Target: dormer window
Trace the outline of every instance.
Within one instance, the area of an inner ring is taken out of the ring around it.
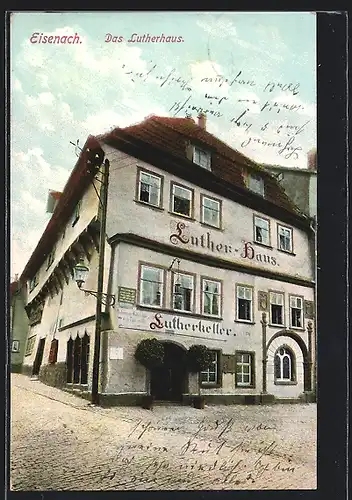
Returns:
[[[50,253],[48,257],[47,265],[47,269],[51,266],[55,259],[55,253],[56,247],[54,246]]]
[[[259,175],[253,173],[249,173],[246,177],[246,185],[249,190],[264,197],[264,179]]]
[[[193,155],[193,162],[202,167],[208,170],[211,170],[211,155],[209,152],[202,149],[196,146],[194,146]]]
[[[39,282],[38,276],[37,274],[30,280],[29,285],[29,290],[30,292],[37,286]]]
[[[72,217],[72,226],[74,226],[79,219],[81,210],[82,200],[78,200],[80,201],[76,204]]]

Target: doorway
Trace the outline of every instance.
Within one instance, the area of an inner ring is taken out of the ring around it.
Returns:
[[[43,338],[39,340],[37,351],[33,365],[32,375],[39,375],[40,369],[42,362],[45,344],[45,338]]]
[[[187,374],[186,365],[186,350],[174,343],[170,342],[165,342],[164,345],[165,350],[164,361],[162,365],[151,370],[151,393],[155,400],[180,402],[182,399],[182,394],[187,392],[186,387]]]

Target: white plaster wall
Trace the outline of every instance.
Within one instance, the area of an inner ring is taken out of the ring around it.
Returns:
[[[267,341],[278,331],[288,328],[289,308],[288,293],[302,295],[307,300],[314,300],[313,289],[247,274],[211,267],[181,259],[180,271],[196,273],[196,290],[195,313],[200,315],[200,276],[212,277],[223,281],[223,325],[232,329],[234,335],[223,337],[211,337],[204,339],[187,337],[179,333],[164,333],[148,328],[157,311],[164,315],[173,315],[173,311],[145,310],[132,306],[124,311],[126,315],[133,314],[141,318],[140,329],[118,328],[119,303],[112,311],[112,319],[113,331],[109,332],[109,347],[122,347],[124,352],[123,359],[109,361],[106,392],[145,392],[146,382],[145,369],[134,360],[134,351],[137,344],[142,338],[153,337],[175,341],[188,349],[193,343],[204,343],[211,349],[221,349],[224,354],[234,354],[236,350],[255,351],[256,388],[235,388],[235,374],[224,374],[222,388],[202,389],[202,393],[241,394],[259,393],[262,388],[262,312],[258,310],[257,291],[277,290],[285,294],[285,312],[286,324],[282,327],[267,327]],[[168,268],[173,260],[173,256],[121,243],[116,247],[113,280],[113,289],[117,296],[119,286],[138,289],[138,261],[157,264]],[[254,324],[235,322],[235,291],[236,283],[243,283],[254,286]],[[166,308],[171,309],[171,272],[167,271]],[[309,320],[305,320],[305,329],[297,331],[307,345],[308,340],[306,328]],[[292,394],[294,390],[291,386],[287,392],[285,387],[275,388],[276,393]],[[174,313],[184,321],[193,316],[185,313]],[[303,380],[295,388],[303,393]],[[203,317],[202,320],[211,322],[210,318]],[[299,370],[296,376],[301,376]]]
[[[72,220],[68,221],[65,228],[64,236],[62,231],[57,235],[57,239],[52,241],[52,245],[56,244],[55,257],[54,261],[47,270],[47,258],[37,272],[39,281],[38,285],[28,294],[28,303],[32,301],[39,292],[49,277],[53,270],[60,261],[67,250],[71,245],[89,224],[98,212],[98,198],[93,186],[90,184],[82,198],[82,203],[80,211],[80,216],[76,223],[72,227]],[[96,183],[97,190],[99,190],[100,183]]]
[[[313,278],[312,265],[308,250],[308,238],[305,232],[297,228],[293,228],[293,239],[294,255],[277,250],[277,224],[279,220],[271,219],[270,228],[272,249],[253,244],[255,254],[265,255],[276,259],[276,265],[263,263],[259,261],[241,257],[244,241],[253,242],[253,213],[264,217],[266,215],[216,195],[215,197],[222,200],[223,222],[223,230],[213,229],[200,224],[200,194],[214,196],[214,194],[155,167],[109,147],[104,148],[111,163],[109,189],[109,198],[107,228],[109,236],[119,233],[132,233],[170,245],[170,236],[175,230],[175,225],[181,221],[187,225],[186,232],[190,235],[199,238],[204,234],[209,233],[214,244],[231,245],[232,251],[228,253],[221,251],[212,251],[202,247],[189,244],[179,244],[187,248],[205,254],[216,256],[232,261],[258,268],[264,268],[269,270],[309,279]],[[155,209],[135,202],[137,171],[138,166],[148,169],[164,177],[162,210]],[[172,180],[195,190],[194,215],[195,221],[182,217],[175,216],[170,213],[170,184]]]

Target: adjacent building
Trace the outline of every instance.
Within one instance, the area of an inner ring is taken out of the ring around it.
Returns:
[[[23,287],[16,276],[15,280],[10,285],[10,355],[10,368],[12,372],[21,372],[27,338],[28,328],[29,327],[28,320],[25,309],[26,299],[26,286]]]
[[[279,400],[309,400],[314,390],[315,331],[314,312],[314,235],[311,218],[303,213],[289,198],[276,178],[265,169],[207,132],[205,115],[199,115],[197,122],[191,118],[148,117],[143,122],[88,140],[58,201],[51,219],[21,277],[29,286],[27,309],[31,324],[24,359],[24,372],[37,375],[46,383],[90,393],[92,383],[96,298],[79,289],[74,279],[74,266],[83,258],[91,270],[84,289],[97,290],[99,235],[101,212],[100,180],[92,166],[92,158],[108,159],[110,164],[106,226],[106,250],[104,258],[104,292],[115,296],[115,304],[105,307],[103,312],[99,372],[99,390],[102,402],[120,404],[137,404],[149,390],[157,400],[189,402],[193,394],[202,393],[210,403],[240,403]],[[139,341],[153,336],[165,344],[164,365],[150,371],[135,361],[134,354]],[[212,351],[213,365],[199,376],[188,372],[185,361],[187,350],[193,344],[204,344]]]

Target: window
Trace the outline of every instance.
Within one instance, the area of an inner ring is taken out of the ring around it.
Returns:
[[[270,323],[273,325],[284,325],[284,294],[275,292],[270,292],[269,296],[270,298]]]
[[[164,270],[160,268],[146,265],[142,265],[141,267],[140,294],[140,304],[145,305],[157,307],[161,307],[163,303]]]
[[[290,326],[294,328],[303,328],[303,298],[298,296],[291,296],[290,299],[290,322],[291,322]]]
[[[283,346],[278,349],[275,355],[274,360],[274,364],[275,382],[293,382],[295,379],[295,361],[294,356],[292,352],[289,348]]]
[[[80,216],[81,207],[82,203],[82,200],[78,200],[80,201],[77,203],[72,216],[72,226],[74,226],[78,220]]]
[[[247,352],[236,352],[236,386],[243,387],[254,387],[254,354]]]
[[[193,311],[194,283],[194,276],[189,275],[180,273],[174,273],[173,294],[172,301],[173,305],[173,309],[181,311]]]
[[[25,356],[27,356],[31,354],[33,350],[35,344],[36,336],[36,334],[28,339],[26,347]]]
[[[254,242],[259,243],[270,246],[270,224],[268,220],[257,216],[254,216]]]
[[[138,195],[138,201],[157,207],[161,207],[161,188],[162,178],[145,171],[139,169]]]
[[[30,280],[29,285],[29,290],[30,292],[37,286],[39,282],[38,277],[38,275],[36,275]]]
[[[47,269],[51,266],[54,261],[55,257],[55,245],[48,256]]]
[[[278,249],[284,251],[288,252],[292,252],[292,229],[284,226],[278,225]]]
[[[13,340],[12,342],[12,346],[11,351],[12,353],[16,353],[20,352],[20,341],[16,340]]]
[[[58,339],[53,339],[51,342],[49,355],[49,359],[48,360],[49,364],[52,364],[56,363],[57,359],[58,349]]]
[[[252,308],[253,288],[239,285],[237,287],[237,320],[244,321],[252,321]]]
[[[201,385],[218,385],[220,384],[219,375],[219,360],[220,352],[218,351],[211,351],[212,357],[213,355],[213,360],[211,365],[207,370],[201,371],[200,375],[200,379]]]
[[[221,224],[221,201],[201,195],[201,211],[202,223],[215,227],[220,228]]]
[[[217,316],[221,316],[221,282],[217,281],[210,280],[202,277],[202,313]]]
[[[262,177],[258,175],[251,173],[247,175],[246,180],[246,185],[248,189],[262,196],[264,196],[264,181]]]
[[[182,215],[190,217],[192,216],[193,194],[193,190],[185,188],[175,184],[172,184],[172,212]]]
[[[202,149],[195,146],[194,148],[193,161],[193,162],[202,167],[208,170],[211,170],[211,157],[210,153]]]

